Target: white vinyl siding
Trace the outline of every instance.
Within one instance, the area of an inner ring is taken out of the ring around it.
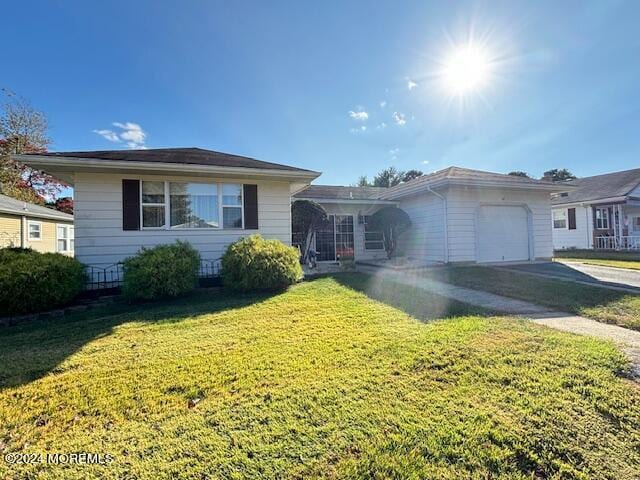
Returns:
[[[444,217],[445,213],[443,200],[430,193],[426,193],[406,199],[400,203],[400,207],[409,215],[412,223],[410,228],[400,236],[398,248],[399,253],[413,260],[426,263],[441,263],[445,261]]]
[[[127,257],[136,254],[142,246],[150,247],[161,244],[171,243],[178,239],[190,242],[200,253],[203,259],[214,260],[220,258],[229,244],[242,237],[255,233],[255,230],[221,229],[158,230],[122,231],[122,179],[129,179],[184,182],[211,182],[237,184],[249,183],[258,185],[258,210],[259,232],[266,238],[278,239],[290,246],[291,239],[290,186],[288,181],[272,181],[237,178],[224,179],[199,177],[161,176],[138,176],[130,174],[98,174],[76,173],[74,191],[75,211],[75,257],[85,264],[105,266],[122,261]]]
[[[476,219],[479,207],[484,204],[497,205],[519,205],[526,206],[530,211],[530,220],[533,252],[533,258],[540,259],[552,258],[553,253],[551,219],[550,197],[548,192],[527,190],[471,187],[451,187],[443,191],[447,198],[448,224],[449,256],[449,262],[476,262],[477,249],[476,240]]]
[[[576,229],[572,230],[566,229],[553,229],[553,245],[554,249],[587,249],[593,247],[592,230],[593,219],[590,207],[577,205],[571,208],[576,208]],[[558,207],[552,210],[562,210],[566,211],[568,207]]]

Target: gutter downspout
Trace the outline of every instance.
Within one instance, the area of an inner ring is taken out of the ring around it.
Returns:
[[[446,197],[441,194],[436,192],[427,184],[427,191],[431,193],[442,200],[443,204],[444,216],[444,263],[447,264],[449,263],[449,256],[448,233],[448,221],[447,202]]]
[[[25,248],[26,246],[26,241],[27,221],[27,217],[23,215],[22,217],[21,215],[21,233],[20,244],[21,248]]]

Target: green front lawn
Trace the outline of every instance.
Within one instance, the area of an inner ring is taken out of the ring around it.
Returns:
[[[0,330],[0,451],[7,452],[84,452],[113,454],[114,462],[105,466],[0,465],[0,478],[328,478],[531,479],[535,478],[630,479],[640,475],[640,386],[620,376],[627,366],[622,355],[612,344],[547,329],[521,320],[464,316],[424,324],[402,310],[427,318],[432,317],[431,303],[442,317],[467,312],[468,307],[401,286],[359,274],[346,274],[299,284],[280,295],[235,295],[203,291],[180,301],[138,307],[116,306],[70,317]],[[368,292],[394,306],[367,297]]]
[[[554,260],[561,262],[572,262],[586,264],[591,265],[612,267],[617,268],[624,268],[629,269],[640,270],[640,260],[616,260],[612,259],[582,258],[561,257]]]
[[[523,273],[478,266],[464,267],[438,268],[426,270],[422,274],[440,281],[523,300],[555,309],[588,317],[602,322],[615,324],[640,331],[640,295],[572,282],[538,277]]]
[[[570,250],[556,250],[554,253],[555,260],[564,261],[564,260],[589,264],[616,267],[621,268],[640,269],[640,252],[612,251],[582,250],[572,249]]]

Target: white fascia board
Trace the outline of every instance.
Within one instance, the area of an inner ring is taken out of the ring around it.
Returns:
[[[309,171],[295,171],[275,169],[266,169],[242,167],[231,167],[191,164],[166,163],[158,162],[139,162],[106,160],[75,157],[52,157],[33,155],[14,155],[13,157],[22,163],[44,170],[50,167],[61,167],[68,171],[83,172],[90,172],[95,169],[148,171],[166,173],[201,173],[256,176],[312,181],[321,175],[321,172]]]
[[[320,204],[341,204],[350,205],[357,204],[361,205],[365,204],[370,205],[396,205],[400,202],[389,200],[375,200],[353,199],[324,199],[301,197],[293,197],[293,201],[300,200],[311,201]]]
[[[611,197],[600,199],[595,199],[563,203],[553,204],[552,208],[560,207],[577,206],[585,206],[602,204],[613,203],[624,203],[630,198],[626,196],[620,196],[618,197]]]
[[[575,187],[570,187],[550,184],[530,183],[507,183],[496,181],[454,179],[442,179],[437,181],[421,183],[414,185],[407,185],[395,191],[382,195],[389,199],[396,199],[422,192],[427,192],[431,189],[435,189],[446,186],[470,186],[484,188],[491,188],[517,190],[529,190],[553,192],[558,192],[571,190]]]

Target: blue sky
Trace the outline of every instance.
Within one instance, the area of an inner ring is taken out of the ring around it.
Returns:
[[[136,1],[117,2],[11,2],[3,6],[3,60],[0,69],[0,85],[21,95],[49,116],[53,151],[144,147],[199,146],[322,171],[321,183],[348,184],[391,165],[401,169],[419,169],[429,172],[452,165],[495,171],[523,170],[539,177],[545,169],[565,167],[582,176],[640,166],[640,39],[640,2],[593,1],[470,2],[378,1],[288,2]],[[491,76],[483,88],[464,97],[452,97],[438,73],[451,50],[471,39],[491,58]]]

